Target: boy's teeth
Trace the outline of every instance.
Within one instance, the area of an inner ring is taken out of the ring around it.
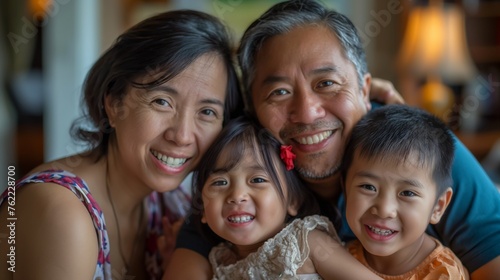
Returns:
[[[254,219],[254,217],[249,215],[244,215],[242,216],[234,216],[228,217],[228,219],[230,222],[237,223],[244,223],[250,221]]]
[[[381,229],[370,226],[368,226],[371,231],[379,235],[386,236],[391,234],[395,232],[392,230],[385,229]]]
[[[152,154],[159,160],[161,161],[166,165],[173,167],[178,167],[185,163],[187,159],[185,158],[179,158],[169,157],[160,153],[156,151],[152,150]]]
[[[330,130],[331,131],[327,131],[323,132],[310,136],[299,138],[298,138],[295,140],[301,144],[306,145],[316,144],[319,143],[330,136],[333,132]]]

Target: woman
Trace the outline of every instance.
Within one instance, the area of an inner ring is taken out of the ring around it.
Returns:
[[[226,28],[214,17],[196,11],[176,11],[163,13],[147,19],[128,30],[102,55],[89,72],[84,85],[84,98],[89,120],[93,127],[89,129],[88,123],[76,123],[74,134],[90,147],[89,152],[41,164],[16,184],[15,196],[15,245],[1,247],[0,279],[12,279],[14,270],[16,279],[141,279],[157,279],[161,277],[160,258],[156,249],[156,238],[161,232],[161,218],[164,213],[159,192],[173,191],[194,168],[205,151],[219,133],[224,123],[242,109],[237,76],[232,64],[230,42]],[[0,218],[7,222],[8,212],[8,195],[12,196],[12,187],[1,197]],[[10,229],[2,225],[0,235],[10,235]],[[15,253],[14,265],[8,263],[12,249]]]

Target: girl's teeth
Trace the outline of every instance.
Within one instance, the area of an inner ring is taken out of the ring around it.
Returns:
[[[243,223],[248,222],[254,219],[254,217],[247,215],[243,215],[245,216],[234,216],[228,217],[228,219],[230,222],[237,223]]]

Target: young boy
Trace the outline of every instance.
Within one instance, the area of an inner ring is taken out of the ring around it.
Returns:
[[[342,173],[346,198],[346,220],[358,239],[347,245],[350,253],[384,279],[442,279],[438,276],[449,276],[445,279],[468,279],[468,273],[454,253],[435,239],[424,232],[429,224],[437,224],[443,215],[452,197],[452,189],[451,168],[454,152],[453,136],[444,123],[435,117],[421,110],[402,105],[390,105],[375,110],[366,115],[355,127],[345,153]]]

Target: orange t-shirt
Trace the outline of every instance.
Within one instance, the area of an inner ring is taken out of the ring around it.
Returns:
[[[447,279],[467,280],[469,277],[467,270],[463,266],[461,262],[458,258],[449,248],[445,247],[437,240],[433,238],[438,246],[416,267],[410,271],[400,275],[386,275],[379,273],[370,267],[364,256],[364,250],[361,243],[357,240],[350,242],[347,246],[348,251],[360,262],[382,278],[386,280],[424,280]]]

